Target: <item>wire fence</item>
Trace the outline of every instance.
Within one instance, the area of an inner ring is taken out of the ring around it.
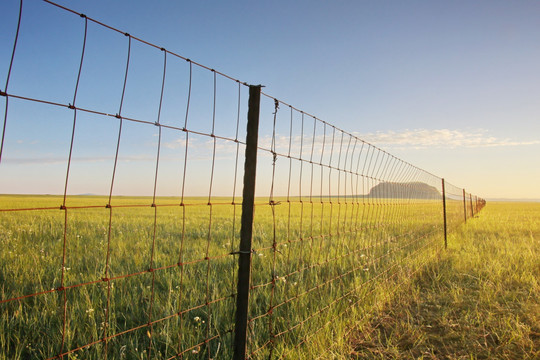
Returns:
[[[335,325],[379,300],[381,283],[396,292],[402,282],[446,246],[446,234],[482,210],[485,201],[338,128],[234,78],[72,10],[47,0],[20,4],[12,16],[13,48],[3,59],[5,84],[0,91],[4,112],[0,157],[0,241],[3,250],[0,255],[0,359],[55,358],[115,359],[130,358],[166,359],[185,358],[296,358],[323,352],[315,339],[337,331]]]

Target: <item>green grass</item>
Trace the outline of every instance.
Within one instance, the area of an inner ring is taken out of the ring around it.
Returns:
[[[231,204],[231,199],[213,198],[211,207],[204,198],[187,198],[184,206],[178,206],[179,198],[158,198],[154,208],[150,197],[114,197],[111,208],[105,207],[108,198],[96,196],[67,197],[66,209],[59,209],[63,199],[57,196],[5,196],[0,196],[0,209],[44,208],[48,209],[0,212],[0,301],[9,300],[0,304],[0,359],[49,358],[68,352],[64,359],[167,359],[183,352],[183,359],[213,358],[226,359],[231,358],[234,321],[237,255],[230,254],[238,249],[241,206]],[[305,199],[275,199],[280,205],[269,206],[266,199],[257,199],[254,230],[248,336],[248,352],[253,359],[278,357],[309,359],[328,353],[330,343],[342,348],[348,344],[350,326],[372,312],[375,307],[394,298],[396,291],[426,264],[430,264],[442,248],[442,203],[431,200],[362,199],[356,203],[351,200],[331,198],[311,203]],[[461,201],[449,201],[449,227],[459,230],[463,214]],[[17,300],[8,299],[37,294]]]
[[[335,358],[360,359],[540,359],[540,203],[502,203],[489,203],[476,217],[450,235],[448,250],[441,253],[440,260],[434,261],[412,278],[410,282],[366,322],[359,323],[348,340],[350,350],[339,353]]]
[[[147,358],[147,350],[151,340],[157,359],[178,352],[171,344],[181,342],[186,348],[197,344],[210,332],[226,333],[231,327],[232,316],[229,311],[234,300],[231,296],[235,283],[234,256],[226,257],[219,261],[204,261],[205,257],[214,257],[231,251],[233,216],[227,213],[227,220],[222,212],[213,215],[212,241],[208,243],[209,206],[197,206],[153,208],[150,198],[119,198],[112,201],[116,206],[146,203],[145,207],[122,207],[104,208],[108,199],[101,197],[77,197],[67,200],[68,211],[60,210],[61,197],[23,197],[5,196],[2,208],[53,207],[57,209],[7,212],[1,214],[1,231],[0,279],[2,300],[57,289],[62,285],[62,272],[65,287],[96,281],[96,283],[48,293],[2,304],[0,327],[0,359],[48,358],[62,352],[62,333],[65,333],[63,352],[139,326],[145,327],[108,340],[107,349],[100,343],[71,354],[69,358],[103,358],[105,353],[111,358]],[[144,324],[217,299],[224,299],[208,307],[200,307],[149,327]],[[94,206],[101,206],[97,208],[70,209],[70,206]],[[98,281],[105,277],[105,268],[109,278],[118,278],[107,282]],[[221,286],[207,287],[207,278]],[[65,262],[62,270],[64,234],[65,233]],[[166,267],[181,261],[191,265]],[[64,331],[64,301],[66,305],[66,326]],[[191,203],[203,203],[202,199],[191,199]],[[163,268],[152,273],[146,271],[151,268]],[[170,199],[161,199],[162,204],[172,203]],[[134,276],[121,278],[132,273],[141,273]],[[183,236],[185,249],[181,249]]]

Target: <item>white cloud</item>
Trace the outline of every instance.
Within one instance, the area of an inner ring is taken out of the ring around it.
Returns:
[[[163,142],[163,147],[174,150],[177,149],[181,149],[185,148],[186,144],[186,140],[184,138],[180,138],[173,141],[167,142]],[[190,142],[194,142],[193,140]]]
[[[380,147],[407,148],[421,149],[430,148],[455,148],[462,147],[469,148],[490,147],[513,146],[523,146],[540,144],[540,140],[514,140],[507,138],[500,138],[490,135],[488,131],[483,129],[469,130],[461,130],[439,129],[432,130],[424,129],[417,129],[411,130],[408,129],[400,131],[393,131],[369,133],[363,134],[355,133],[355,135],[370,143]]]

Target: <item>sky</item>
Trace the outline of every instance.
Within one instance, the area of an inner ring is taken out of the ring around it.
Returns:
[[[484,198],[540,198],[540,1],[274,1],[270,2],[228,1],[57,0],[57,3],[247,83],[264,85],[264,92],[375,145],[400,158]],[[72,104],[81,54],[85,20],[40,0],[24,0],[20,33],[7,93],[66,104]],[[0,193],[63,193],[73,114],[70,110],[10,98],[5,142],[0,169]],[[132,42],[129,73],[122,115],[156,121],[159,112],[161,123],[182,127],[186,109],[187,62],[168,56],[163,106],[159,108],[164,59],[163,52]],[[118,113],[126,62],[127,37],[89,23],[83,66],[75,105],[114,114]],[[108,193],[119,123],[79,111],[69,193]],[[116,186],[127,194],[145,194],[154,181],[157,128],[141,131],[142,125],[128,124],[123,129],[121,160]],[[191,128],[203,132],[211,132],[213,73],[195,68],[190,108]],[[242,117],[237,136],[245,136],[244,110],[237,114],[237,84],[218,78],[216,134],[236,137],[236,116]],[[3,0],[0,5],[0,89],[5,90],[19,8],[19,0]],[[171,164],[185,146],[184,133],[162,130],[162,178],[182,179],[182,168]],[[193,136],[190,140],[193,170],[208,180],[212,151],[207,138]],[[231,173],[236,147],[219,141],[217,170]],[[192,191],[202,194],[200,181],[192,176]],[[231,189],[234,179],[219,178],[220,185]],[[176,182],[162,193],[178,193],[180,181]],[[241,89],[241,102],[246,103],[246,89]],[[0,98],[0,109],[5,109],[5,97]],[[268,109],[264,122],[273,119]],[[141,186],[132,185],[134,177]]]

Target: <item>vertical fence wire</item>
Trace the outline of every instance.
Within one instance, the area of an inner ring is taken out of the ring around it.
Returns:
[[[22,15],[23,5],[23,0],[20,0],[19,5],[18,17],[17,26],[14,38],[12,51],[11,54],[9,66],[7,73],[5,85],[3,92],[0,88],[0,96],[5,96],[5,102],[4,117],[2,131],[2,136],[0,146],[0,164],[2,161],[2,157],[4,146],[5,137],[7,124],[9,104],[9,98],[7,95],[11,74],[17,46],[18,41]]]

